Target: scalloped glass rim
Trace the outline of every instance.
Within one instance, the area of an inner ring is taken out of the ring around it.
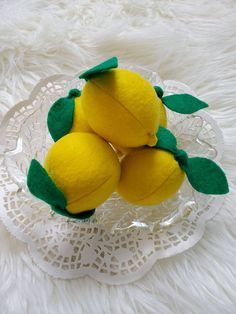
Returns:
[[[46,121],[45,116],[50,105],[54,100],[66,94],[69,89],[76,88],[82,89],[84,82],[75,78],[64,75],[55,75],[41,82],[35,87],[27,101],[21,102],[8,112],[3,121],[1,126],[0,147],[8,174],[17,185],[19,197],[35,200],[30,194],[25,183],[27,167],[31,159],[35,158],[42,162],[46,149],[52,142],[46,128]],[[89,219],[84,221],[78,221],[71,218],[72,221],[82,224],[99,225],[111,232],[127,230],[131,228],[147,228],[152,232],[155,228],[160,229],[170,226],[188,215],[198,207],[198,199],[202,195],[192,189],[186,180],[178,193],[173,197],[157,206],[136,206],[129,204],[123,200],[115,193],[111,196],[109,200],[97,208],[95,215]],[[201,119],[202,123],[208,123],[217,133],[217,142],[213,143],[207,143],[206,139],[201,140],[197,135],[200,130],[198,125],[193,127],[190,133],[197,133],[192,135],[186,134],[186,138],[180,136],[178,142],[181,148],[185,148],[190,155],[195,155],[196,151],[191,149],[190,143],[194,143],[200,150],[197,155],[207,156],[219,161],[221,158],[223,150],[223,140],[222,135],[213,119],[203,111],[197,113],[192,115],[182,115],[176,114],[167,110],[169,121],[169,128],[178,136],[178,124],[182,126],[191,120]],[[154,85],[160,85],[164,90],[166,96],[172,93],[189,93],[195,95],[185,84],[171,80],[162,81],[157,73],[138,67],[127,67],[138,72],[144,76]],[[19,131],[18,138],[14,147],[9,146],[6,142],[5,134],[8,121],[16,110],[20,109],[26,106],[31,106],[30,113],[23,123]],[[64,88],[58,88],[59,93],[45,94],[43,101],[39,100],[35,101],[40,91],[46,84],[53,80],[64,81]],[[31,139],[29,129],[34,122],[33,130],[38,135]],[[46,210],[50,209],[45,203],[38,205]],[[201,151],[201,145],[208,144],[208,148],[204,147],[205,151]],[[213,151],[213,155],[208,155],[209,151]],[[208,200],[204,205],[208,206]],[[24,148],[28,146],[28,151]],[[36,151],[31,151],[33,147]]]

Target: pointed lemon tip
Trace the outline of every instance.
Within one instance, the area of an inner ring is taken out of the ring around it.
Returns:
[[[156,144],[158,140],[156,134],[153,134],[149,133],[148,136],[148,140],[147,145],[151,147],[156,145]]]

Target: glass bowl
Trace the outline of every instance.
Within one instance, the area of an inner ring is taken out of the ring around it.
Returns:
[[[83,82],[76,78],[65,75],[56,75],[47,78],[36,85],[28,100],[20,102],[9,111],[1,124],[0,137],[0,201],[1,205],[0,218],[10,233],[27,244],[30,253],[36,264],[50,275],[61,278],[73,278],[88,275],[100,281],[113,284],[127,283],[136,280],[145,274],[158,259],[175,255],[191,247],[202,237],[206,221],[215,215],[224,200],[224,196],[211,196],[202,194],[195,191],[186,180],[176,195],[156,206],[137,206],[127,203],[115,193],[103,204],[97,208],[95,214],[89,219],[82,221],[72,219],[53,213],[48,205],[32,196],[29,192],[26,183],[26,175],[31,159],[35,158],[42,163],[48,148],[53,143],[47,130],[46,121],[48,110],[53,102],[58,98],[67,95],[69,89],[74,88],[83,89]],[[190,156],[201,156],[210,158],[219,163],[223,150],[223,141],[221,132],[213,119],[204,110],[191,115],[181,115],[167,110],[168,118],[168,126],[177,138],[179,148],[185,149]],[[154,85],[160,85],[164,91],[164,95],[175,93],[184,93],[195,94],[185,84],[171,80],[162,81],[156,72],[137,67],[129,67],[145,76]]]
[[[83,81],[64,75],[55,75],[36,86],[28,101],[22,102],[15,106],[4,119],[1,129],[1,145],[4,165],[9,176],[18,187],[18,197],[27,201],[28,211],[36,207],[46,214],[55,215],[50,210],[49,206],[41,201],[36,199],[30,194],[26,185],[26,175],[31,159],[35,158],[42,163],[48,149],[53,143],[46,125],[48,109],[57,98],[67,95],[69,89],[74,88],[83,89]],[[203,203],[206,207],[212,196],[205,196],[193,190],[186,179],[180,190],[171,198],[156,206],[138,206],[127,203],[117,193],[113,193],[109,199],[96,209],[95,215],[84,221],[76,221],[76,223],[101,225],[113,232],[133,228],[147,228],[151,230],[163,228],[172,224],[196,209],[198,203],[204,199]],[[202,156],[214,159],[219,159],[221,154],[222,139],[215,123],[206,113],[200,112],[190,115],[181,115],[167,110],[168,120],[168,128],[176,135],[179,147],[187,151],[190,156]],[[195,94],[185,84],[170,80],[162,81],[157,73],[138,67],[129,67],[145,76],[153,85],[158,85],[162,87],[165,95],[176,93],[184,93]]]

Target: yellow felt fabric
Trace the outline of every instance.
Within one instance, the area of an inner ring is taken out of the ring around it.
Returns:
[[[158,103],[160,114],[160,126],[167,127],[167,117],[166,110],[163,104],[162,103]],[[119,157],[123,157],[132,151],[134,148],[122,147],[115,145],[113,145]]]
[[[49,175],[53,180],[58,188],[63,192],[67,200],[67,210],[71,213],[78,213],[95,208],[106,200],[116,188],[120,175],[120,165],[117,157],[111,146],[98,136],[91,133],[70,133],[59,140],[49,149],[45,161],[44,166]]]
[[[115,69],[105,72],[87,81],[81,95],[82,106],[87,120],[89,124],[95,132],[113,144],[122,147],[136,147],[145,145],[154,146],[157,140],[156,133],[159,125],[160,115],[160,106],[161,100],[157,97],[154,89],[150,83],[138,74],[129,70],[121,69]]]
[[[160,114],[160,126],[167,127],[167,117],[166,110],[163,104],[162,103],[161,101],[159,105],[160,106],[160,110],[159,108]]]
[[[70,133],[75,132],[93,132],[86,119],[84,113],[82,109],[81,102],[81,97],[76,97],[75,99],[75,103],[73,119],[73,123]]]
[[[140,205],[151,205],[158,204],[176,193],[182,184],[184,179],[185,175],[174,158],[172,154],[166,151],[150,148],[142,148],[133,151],[124,158],[121,163],[121,174],[120,181],[118,185],[118,191],[123,198],[132,203]]]

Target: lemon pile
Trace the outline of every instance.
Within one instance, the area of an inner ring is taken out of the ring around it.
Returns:
[[[144,205],[158,204],[176,193],[182,185],[186,174],[190,183],[197,191],[208,194],[223,194],[228,192],[228,185],[224,172],[211,160],[199,157],[189,158],[186,152],[178,149],[176,139],[172,133],[167,129],[167,116],[165,107],[180,113],[187,114],[192,113],[207,106],[207,104],[188,94],[169,95],[163,97],[163,90],[158,86],[153,86],[139,74],[127,69],[119,69],[117,58],[113,57],[81,74],[80,78],[86,81],[82,92],[77,89],[72,89],[67,96],[59,99],[53,104],[48,113],[47,123],[50,134],[55,142],[48,151],[43,166],[33,158],[28,172],[27,181],[30,192],[35,196],[48,203],[55,212],[72,218],[85,219],[93,214],[96,207],[103,203],[114,191],[118,191],[122,197],[133,204]]]

